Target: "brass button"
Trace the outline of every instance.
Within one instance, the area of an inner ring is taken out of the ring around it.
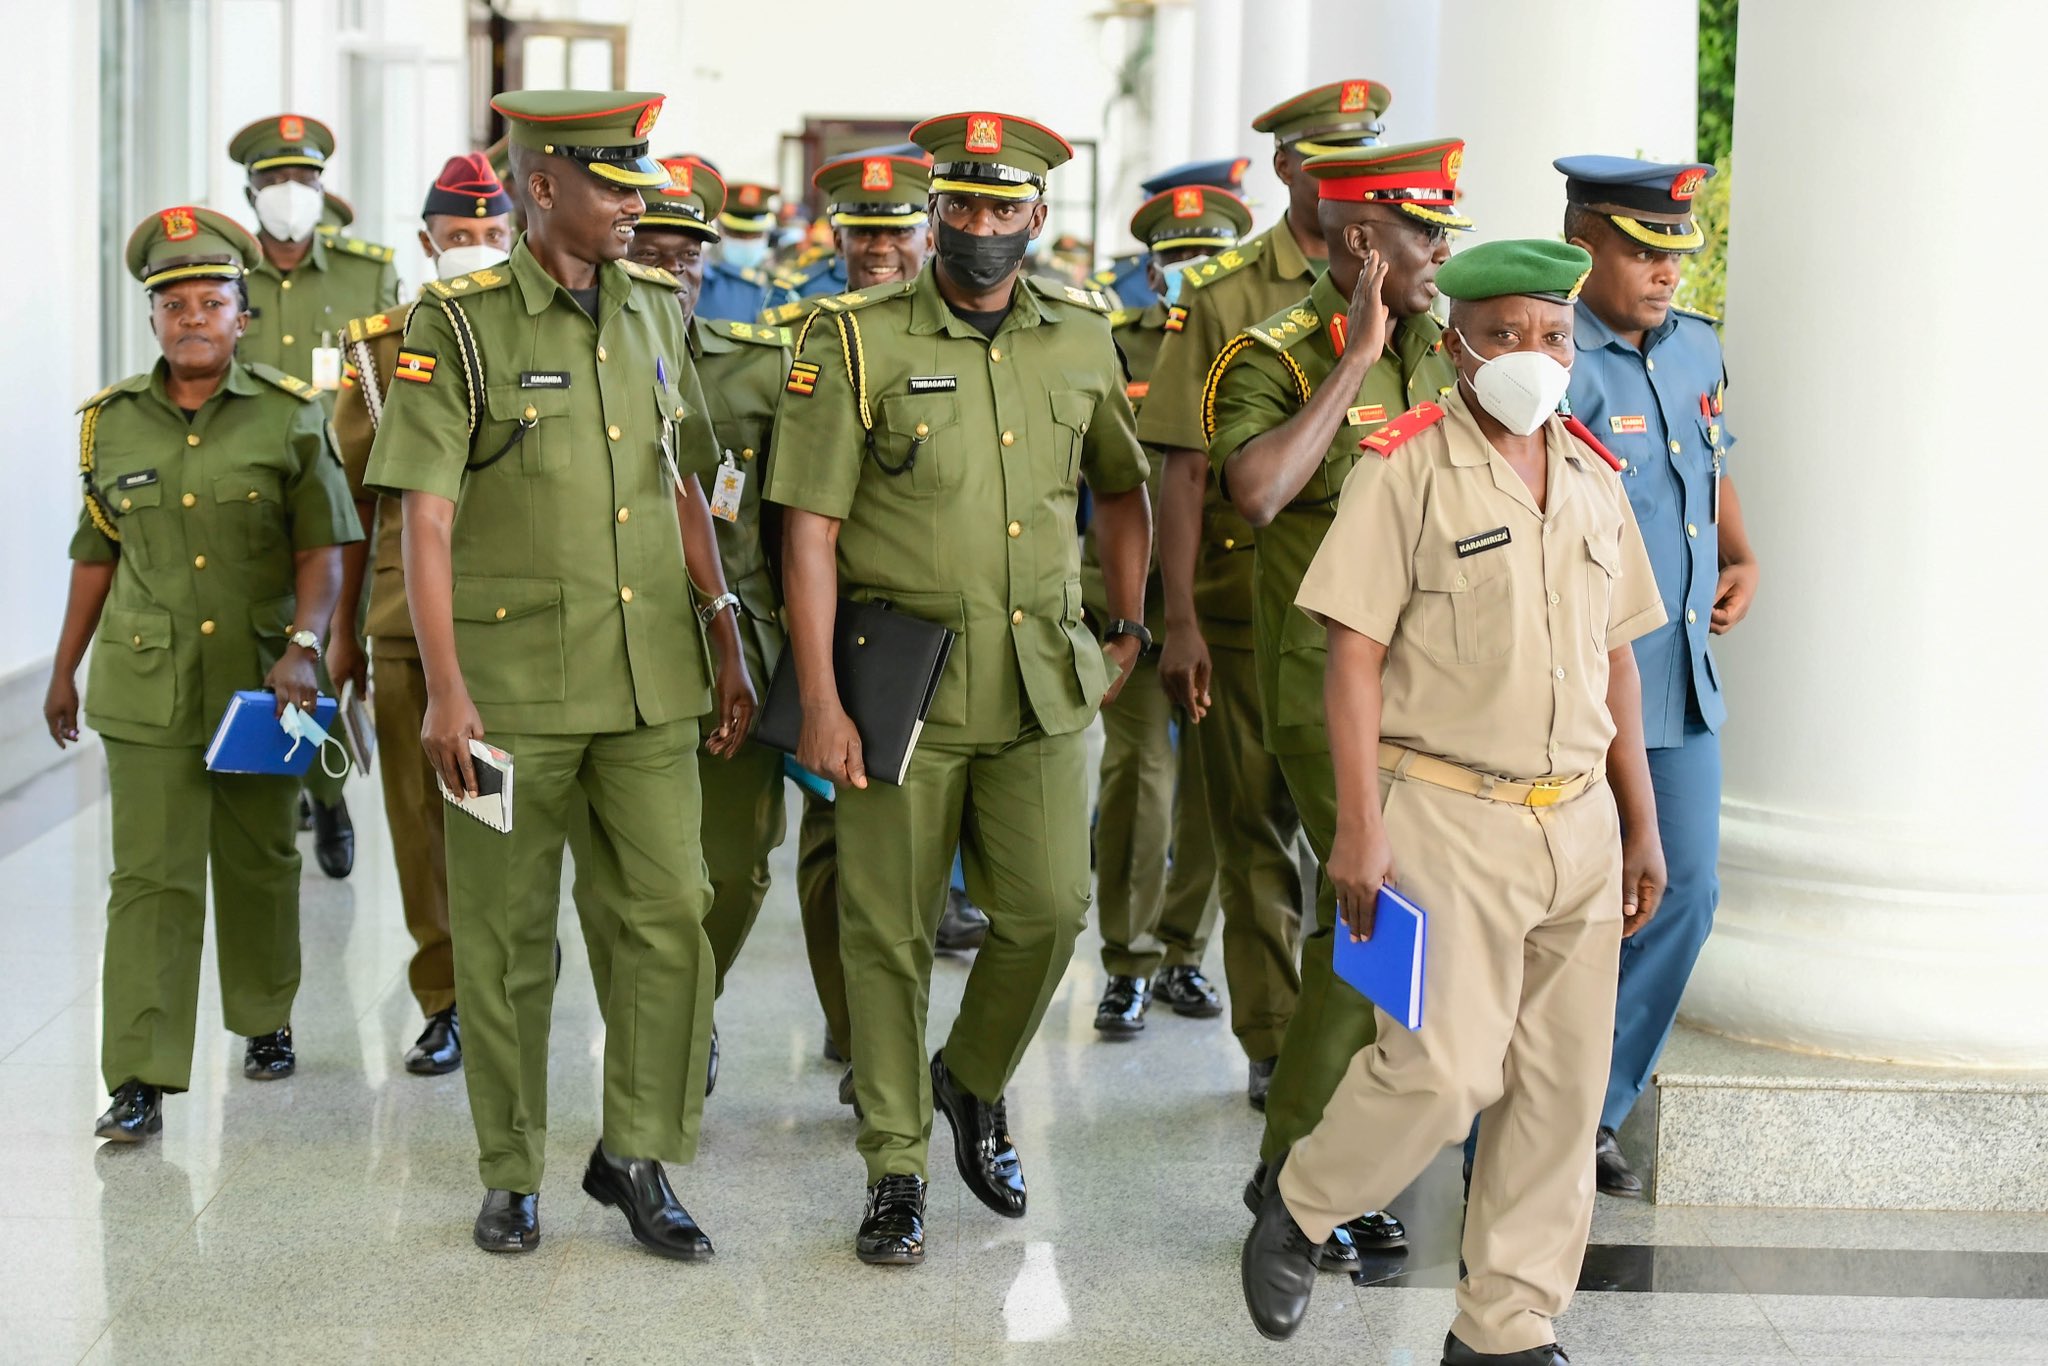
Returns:
[[[200,630],[203,635],[210,636],[214,634],[216,630],[216,623],[211,619],[200,622]]]
[[[246,501],[253,503],[259,501],[261,495],[259,491],[252,489],[246,494]]]
[[[1653,358],[1645,357],[1645,365],[1647,371],[1654,372],[1656,366]]]
[[[188,446],[195,447],[201,443],[201,438],[195,433],[188,433],[187,442]]]
[[[281,281],[280,288],[285,291],[289,291],[292,287],[292,281],[288,278]]]
[[[1081,422],[1078,430],[1080,434],[1085,435],[1088,430],[1088,422],[1085,420]]]
[[[181,496],[181,505],[187,508],[190,508],[196,505],[196,496],[188,492]]]
[[[1001,444],[1005,447],[1009,447],[1014,445],[1015,439],[1013,432],[1006,430],[1000,436]]]
[[[1000,347],[992,346],[990,349],[990,358],[992,362],[1000,362],[1003,357]]]
[[[1617,463],[1620,470],[1624,471],[1628,469],[1628,462],[1626,458],[1622,457],[1617,457]]]
[[[201,554],[194,557],[194,567],[198,570],[203,570],[206,566],[206,557]]]
[[[124,497],[121,501],[120,506],[121,510],[125,512],[132,509],[132,500]]]
[[[1696,537],[1698,533],[1697,524],[1687,523],[1687,533],[1688,537]]]
[[[926,423],[919,422],[914,429],[914,436],[921,438],[929,437],[930,429]]]
[[[1681,450],[1681,446],[1680,442],[1674,439],[1669,442],[1669,449],[1672,454],[1678,454]]]
[[[596,351],[596,358],[600,363],[604,362],[608,359],[606,348],[600,344]]]
[[[620,597],[623,602],[630,603],[633,599],[634,594],[630,587],[622,586],[620,590]]]
[[[684,420],[686,413],[686,407],[679,405],[674,411],[674,418],[678,421]]]
[[[1020,624],[1024,621],[1025,613],[1020,609],[1013,611],[1011,619],[1013,624]]]
[[[1022,528],[1021,523],[1016,521],[1011,521],[1008,525],[1007,530],[1008,536],[1014,539],[1021,536]]]
[[[617,512],[616,519],[618,523],[623,524],[629,520],[630,513],[628,508],[622,507]]]
[[[141,635],[137,634],[132,637],[132,646],[139,647],[143,644],[143,639]]]
[[[1236,543],[1234,537],[1226,537],[1223,541],[1223,545],[1226,550],[1234,549]]]
[[[617,425],[611,425],[607,427],[607,433],[609,438],[614,441],[620,440],[621,430]]]
[[[501,607],[496,609],[494,615],[496,619],[501,620],[505,619],[507,615],[507,609]]]
[[[283,344],[288,346],[294,344],[295,338],[291,334],[286,334],[281,339]]]
[[[1687,624],[1694,624],[1697,620],[1697,616],[1696,611],[1692,609],[1688,609],[1686,616]]]
[[[750,461],[755,457],[755,451],[751,448],[743,448],[741,452],[741,459]]]
[[[537,418],[537,409],[533,405],[529,405],[524,408],[523,417],[530,421]]]

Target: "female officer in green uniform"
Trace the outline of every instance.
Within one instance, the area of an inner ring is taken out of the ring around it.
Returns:
[[[161,1129],[161,1095],[189,1087],[209,862],[212,872],[223,1011],[227,1027],[247,1038],[244,1074],[259,1081],[290,1075],[295,1065],[288,1019],[300,977],[295,777],[210,774],[202,756],[233,692],[262,686],[277,693],[277,709],[313,706],[322,628],[336,608],[342,544],[362,535],[316,392],[302,380],[234,357],[249,314],[243,277],[261,256],[257,241],[233,221],[206,209],[178,206],[148,217],[128,240],[126,263],[145,288],[163,357],[154,368],[105,389],[84,404],[79,455],[86,503],[69,550],[74,569],[44,715],[58,745],[79,739],[76,668],[93,640],[89,720],[104,740],[113,806],[113,861],[104,966],[102,1068],[114,1102],[95,1126],[99,1137],[134,1143]]]

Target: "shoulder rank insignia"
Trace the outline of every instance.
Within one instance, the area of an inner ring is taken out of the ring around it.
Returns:
[[[343,235],[338,232],[323,234],[326,245],[331,249],[385,264],[392,262],[395,254],[393,248]]]
[[[1168,310],[1167,316],[1162,325],[1164,330],[1170,332],[1180,332],[1184,330],[1187,314],[1187,308],[1179,305],[1171,305]]]
[[[1607,449],[1593,434],[1580,419],[1574,416],[1566,416],[1563,420],[1566,428],[1581,444],[1585,445],[1615,472],[1620,473],[1624,468],[1623,462]]]
[[[1127,326],[1139,316],[1137,310],[1125,309],[1116,309],[1108,315],[1109,322],[1112,328],[1121,328]]]
[[[456,298],[463,295],[511,284],[512,278],[508,271],[493,266],[443,281],[429,281],[424,285],[425,290],[443,298]]]
[[[751,267],[742,268],[737,272],[740,278],[749,284],[764,285],[769,283],[768,277],[759,269]]]
[[[75,411],[82,413],[99,406],[118,393],[128,391],[136,386],[133,378],[108,385],[94,394],[78,406]],[[140,377],[146,386],[149,377],[145,375]]]
[[[767,324],[784,325],[802,320],[804,316],[818,306],[818,301],[813,299],[803,299],[769,309],[762,316],[762,321]]]
[[[876,302],[902,296],[914,291],[917,283],[913,280],[899,283],[882,289],[867,289],[813,298],[802,302],[828,312],[839,313],[863,307]]]
[[[817,378],[821,368],[815,363],[799,360],[793,362],[785,386],[787,393],[803,397],[809,397],[813,395]]]
[[[787,329],[769,324],[759,324],[736,321],[716,321],[711,324],[713,331],[732,339],[766,346],[785,347],[790,346],[791,336]]]
[[[1100,290],[1086,290],[1073,286],[1066,286],[1062,292],[1069,302],[1089,308],[1100,313],[1107,314],[1113,311],[1112,304]]]
[[[1303,300],[1249,328],[1246,334],[1272,349],[1285,350],[1300,341],[1316,334],[1321,323],[1320,315]]]
[[[663,286],[672,289],[679,287],[680,283],[668,270],[648,266],[622,258],[619,263],[629,276],[640,281]]]
[[[350,320],[347,326],[347,338],[353,342],[360,342],[401,328],[403,321],[403,309],[393,313],[383,313]]]
[[[1446,414],[1444,409],[1435,403],[1424,402],[1403,413],[1383,428],[1362,439],[1360,449],[1388,458],[1395,449],[1418,433],[1443,420]]]
[[[305,402],[317,401],[320,391],[304,380],[263,363],[252,363],[247,367],[253,375]]]
[[[1197,288],[1205,287],[1231,275],[1259,258],[1263,249],[1256,246],[1242,245],[1227,250],[1197,267],[1192,267],[1183,273],[1183,283]]]

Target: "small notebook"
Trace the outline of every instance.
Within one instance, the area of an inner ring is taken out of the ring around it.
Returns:
[[[356,692],[354,682],[343,683],[340,700],[340,713],[357,771],[367,773],[371,769],[376,746],[376,737],[369,708],[363,696]]]
[[[436,781],[444,798],[450,803],[500,833],[510,833],[513,820],[513,755],[479,740],[469,741],[478,796],[472,797],[452,792],[436,773]]]
[[[278,720],[276,695],[266,689],[234,692],[204,756],[205,767],[212,772],[293,776],[303,776],[312,767],[320,746],[287,734]],[[311,718],[324,730],[332,729],[337,713],[336,699],[318,695]]]
[[[835,674],[841,702],[858,730],[867,776],[896,785],[903,782],[956,637],[949,628],[894,609],[887,601],[856,602],[839,600],[834,633]],[[794,650],[785,649],[769,686],[753,739],[786,754],[796,753],[802,726],[802,707],[797,685]]]
[[[1333,966],[1338,977],[1412,1032],[1422,1027],[1428,914],[1394,887],[1383,884],[1378,894],[1372,936],[1364,942],[1354,942],[1341,919],[1335,930]]]

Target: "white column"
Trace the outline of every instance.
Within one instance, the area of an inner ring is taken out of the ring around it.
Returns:
[[[1438,132],[1437,99],[1441,14],[1440,0],[1313,0],[1311,10],[1312,40],[1309,48],[1306,86],[1347,79],[1370,78],[1389,88],[1394,97],[1385,119],[1387,142],[1405,142],[1432,136]]]
[[[1198,102],[1195,95],[1196,19],[1193,10],[1184,3],[1159,4],[1154,10],[1149,156],[1146,174],[1193,159],[1196,153],[1190,136]]]
[[[1257,225],[1262,228],[1275,221],[1287,206],[1286,192],[1271,169],[1272,145],[1270,137],[1251,132],[1249,122],[1265,110],[1308,87],[1308,54],[1311,43],[1309,0],[1251,0],[1242,15],[1237,128],[1226,149],[1242,149],[1250,158],[1245,177],[1245,194],[1253,203]]]
[[[1696,144],[1697,2],[1687,0],[1442,0],[1436,128],[1419,128],[1404,117],[1399,84],[1393,81],[1396,142],[1440,134],[1464,137],[1468,144],[1461,180],[1464,209],[1478,225],[1466,242],[1511,237],[1554,237],[1561,227],[1563,181],[1550,164],[1558,156],[1596,152],[1674,161],[1692,158]]]
[[[1735,476],[1764,571],[1757,607],[1722,652],[1732,716],[1726,731],[1722,910],[1686,1002],[1690,1018],[1715,1031],[1810,1051],[1913,1062],[2042,1067],[2048,1063],[2048,649],[2043,643],[2042,550],[2048,479],[2040,435],[2041,345],[2028,334],[2048,299],[2030,243],[2048,208],[2033,154],[2041,101],[2034,10],[1993,0],[1957,0],[1933,18],[1919,0],[1809,0],[1799,5],[1745,5],[1740,19],[1728,329]],[[1902,72],[1916,89],[1954,94],[1901,103]]]
[[[1238,83],[1240,35],[1243,11],[1243,0],[1193,0],[1194,54],[1191,66],[1194,92],[1190,133],[1191,157],[1221,156],[1243,144],[1249,136],[1239,116]]]

